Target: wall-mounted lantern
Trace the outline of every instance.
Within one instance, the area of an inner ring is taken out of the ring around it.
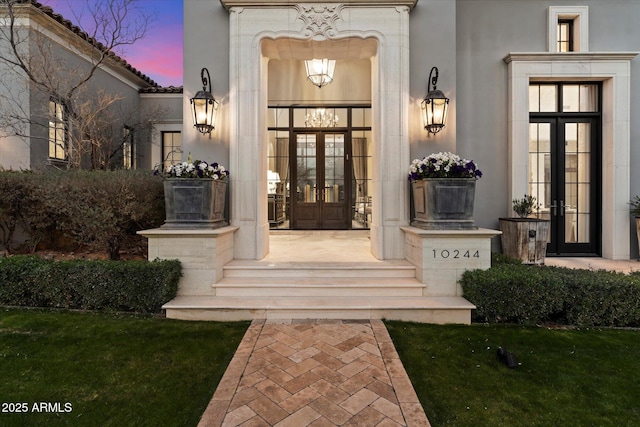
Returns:
[[[211,93],[211,80],[209,72],[207,68],[202,68],[201,73],[201,78],[203,86],[202,90],[197,92],[195,96],[190,101],[194,119],[194,125],[202,134],[209,133],[215,129],[215,123],[218,106],[219,105]]]
[[[436,89],[436,85],[438,77],[438,71],[437,67],[433,67],[429,75],[428,94],[422,102],[421,105],[423,117],[424,128],[429,132],[434,134],[437,133],[445,127],[447,111],[449,100],[442,91]],[[435,76],[432,76],[435,69]]]
[[[332,82],[335,68],[336,61],[325,58],[323,59],[315,59],[305,60],[306,73],[307,77],[312,83],[320,88]]]

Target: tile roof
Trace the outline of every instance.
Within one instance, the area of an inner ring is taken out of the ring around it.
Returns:
[[[154,86],[156,87],[149,87],[143,88],[138,91],[141,93],[172,93],[179,94],[183,93],[183,86],[176,87],[176,86],[163,87],[159,86]]]
[[[44,5],[35,0],[22,0],[18,3],[30,3],[35,7],[42,11],[46,15],[53,19],[64,26],[78,36],[101,51],[106,51],[107,47],[94,38],[91,37],[79,27],[75,25],[70,21],[59,14],[54,12],[52,8]],[[107,51],[108,56],[127,70],[143,80],[151,87],[160,87],[157,83],[149,77],[138,70],[130,64],[124,59],[119,56],[112,51]]]

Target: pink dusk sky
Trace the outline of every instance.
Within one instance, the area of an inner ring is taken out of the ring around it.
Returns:
[[[162,86],[182,86],[183,82],[183,0],[138,0],[138,4],[143,7],[155,18],[144,39],[138,40],[134,45],[126,47],[125,52],[118,52],[127,62]],[[86,4],[86,0],[38,0],[42,4],[50,7],[57,13],[76,24],[73,11],[76,8],[83,8]]]

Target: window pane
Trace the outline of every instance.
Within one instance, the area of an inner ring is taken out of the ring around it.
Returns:
[[[352,228],[369,228],[371,220],[373,202],[371,193],[372,189],[371,182],[372,161],[371,146],[371,131],[357,131],[352,133],[352,199],[352,209],[353,215]],[[370,112],[370,109],[365,110]]]
[[[550,134],[551,128],[549,123],[530,123],[530,130],[529,153],[529,194],[536,197],[536,201],[539,207],[536,212],[536,216],[542,218],[549,218],[550,207],[551,203],[551,185],[550,150]]]
[[[557,112],[557,87],[554,85],[540,85],[540,112]]]
[[[289,108],[269,108],[268,113],[268,127],[272,128],[273,127],[280,127],[280,128],[289,126]]]
[[[529,87],[529,112],[557,112],[557,89],[556,85],[542,84],[531,84]]]
[[[181,132],[177,131],[173,132],[162,132],[162,154],[165,168],[167,165],[176,163],[181,161]]]
[[[55,159],[64,160],[66,156],[65,150],[66,148],[66,138],[64,110],[62,104],[50,100],[49,105],[49,111],[50,117],[48,125],[49,127],[48,131],[49,157]]]
[[[598,106],[599,101],[598,98],[599,89],[598,85],[592,84],[587,84],[585,85],[580,85],[580,106],[579,111],[584,112],[595,112],[599,111]]]
[[[574,112],[579,111],[579,89],[578,85],[563,85],[563,112]]]
[[[349,124],[347,123],[348,113],[348,109],[344,108],[337,108],[339,109],[334,109],[328,110],[333,112],[335,121],[335,127],[345,127]]]
[[[355,127],[364,127],[365,125],[364,109],[360,108],[356,108],[352,109],[352,126]]]
[[[594,112],[598,111],[598,86],[594,84],[585,84],[581,85],[575,84],[565,84],[563,87],[563,112]]]
[[[558,52],[569,52],[573,51],[573,39],[572,35],[573,29],[573,20],[562,20],[558,21],[557,32],[557,41],[558,45],[557,48]]]
[[[310,109],[305,109],[304,126],[314,128],[325,128],[342,126],[346,126],[346,117],[347,119],[346,109],[322,108],[308,108]],[[341,112],[341,116],[337,114]]]
[[[292,111],[294,111],[294,121],[293,126],[296,127],[305,127],[305,119],[307,111],[307,109],[300,108],[296,108]]]
[[[540,85],[529,85],[529,112],[540,112],[540,95],[539,93],[540,89]]]

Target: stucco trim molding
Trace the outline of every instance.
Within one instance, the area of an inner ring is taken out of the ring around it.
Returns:
[[[572,52],[570,53],[510,53],[503,58],[504,62],[508,64],[514,61],[521,62],[537,62],[542,61],[559,62],[592,61],[630,61],[638,55],[638,52],[592,52],[588,53],[584,52]]]
[[[221,4],[228,10],[235,7],[247,8],[252,7],[257,7],[261,8],[270,7],[289,7],[296,3],[286,0],[220,0]],[[351,0],[347,2],[349,7],[407,7],[411,9],[417,4],[418,0]],[[321,4],[332,5],[339,4],[339,2],[328,2],[325,0],[307,0],[299,3],[300,4],[309,4],[307,5]]]
[[[610,259],[628,259],[630,255],[629,235],[630,229],[628,206],[630,195],[630,139],[631,61],[639,54],[635,52],[603,52],[584,53],[510,53],[503,59],[508,66],[509,138],[508,144],[509,168],[509,200],[528,192],[529,85],[531,81],[602,81],[602,188],[602,257]]]

